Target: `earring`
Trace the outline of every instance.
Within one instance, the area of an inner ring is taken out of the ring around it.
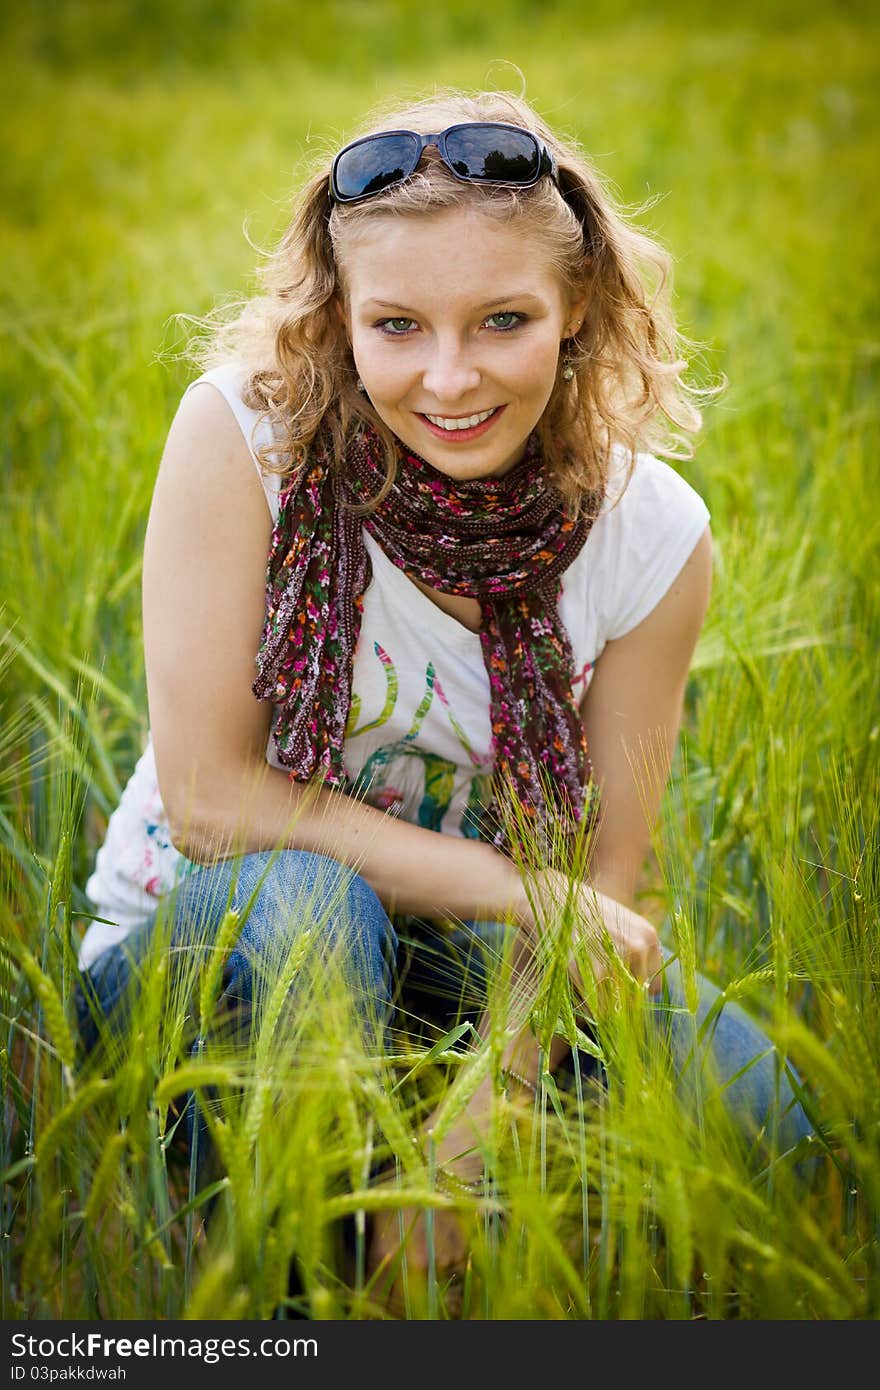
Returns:
[[[363,394],[366,394],[366,388],[359,376],[357,379],[357,391]]]
[[[562,379],[567,383],[572,381],[575,374],[575,370],[570,356],[566,355],[561,372]]]

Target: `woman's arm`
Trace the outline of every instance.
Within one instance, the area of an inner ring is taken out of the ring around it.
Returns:
[[[708,526],[673,583],[651,613],[630,633],[605,645],[581,708],[595,777],[600,788],[602,813],[591,865],[591,878],[596,888],[626,906],[633,903],[637,877],[647,856],[680,727],[688,672],[709,601],[712,575],[712,541]]]
[[[175,845],[195,860],[286,845],[327,854],[359,870],[391,911],[492,919],[528,913],[515,865],[490,845],[444,835],[393,818],[336,790],[306,788],[266,762],[271,708],[253,695],[254,663],[264,620],[266,563],[271,537],[271,520],[260,481],[239,428],[225,400],[206,383],[186,396],[171,427],[155,488],[145,543],[143,600],[148,699],[160,791]]]

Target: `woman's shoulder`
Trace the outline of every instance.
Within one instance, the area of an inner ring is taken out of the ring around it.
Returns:
[[[184,411],[198,388],[209,386],[223,399],[244,441],[259,476],[273,520],[277,520],[279,497],[282,481],[281,475],[266,470],[259,454],[274,444],[271,424],[265,416],[245,402],[245,394],[250,372],[241,361],[230,360],[212,366],[192,381],[186,388],[181,399],[181,407]],[[204,399],[206,393],[199,390],[198,395]]]
[[[255,437],[260,418],[258,413],[246,404],[244,398],[248,374],[246,369],[240,362],[228,361],[211,367],[203,372],[186,386],[181,399],[181,406],[188,402],[198,388],[208,386],[214,388],[212,393],[198,392],[199,399],[203,401],[216,393],[224,400],[244,435],[250,449],[259,442]]]
[[[604,502],[582,552],[584,578],[598,617],[603,641],[619,638],[637,626],[660,601],[688,559],[709,522],[710,513],[700,494],[668,463],[650,453],[638,452],[632,460],[623,449],[614,450]]]
[[[615,446],[612,452],[605,495],[599,518],[607,528],[645,525],[653,517],[658,521],[657,508],[662,516],[670,519],[698,513],[709,519],[706,504],[693,486],[670,464],[649,452],[639,451],[633,456],[621,446]]]

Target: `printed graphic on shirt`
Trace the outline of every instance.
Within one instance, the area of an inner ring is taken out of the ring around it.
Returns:
[[[422,827],[440,831],[452,807],[462,766],[427,750],[418,743],[424,722],[436,699],[474,772],[461,813],[460,832],[468,838],[478,838],[481,814],[488,801],[493,765],[475,752],[440,683],[433,662],[426,663],[424,691],[413,712],[407,732],[397,740],[374,750],[346,789],[377,808],[394,815],[403,815],[410,806],[410,819]],[[354,694],[346,732],[347,743],[384,725],[396,714],[399,725],[400,684],[393,660],[381,643],[373,642],[373,650],[383,669],[386,685],[384,704],[377,718],[358,726],[362,701]]]

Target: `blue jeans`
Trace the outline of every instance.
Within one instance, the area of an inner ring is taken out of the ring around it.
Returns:
[[[192,961],[192,952],[208,952],[230,907],[242,915],[242,926],[222,969],[220,1009],[239,1034],[244,1036],[293,944],[311,928],[323,953],[332,954],[355,991],[367,1031],[379,1042],[397,1007],[431,1027],[446,1029],[459,1018],[480,1015],[485,998],[485,962],[500,956],[509,927],[491,922],[449,928],[410,920],[395,927],[372,888],[356,872],[325,856],[289,849],[275,854],[260,852],[224,861],[190,874],[167,899],[159,913],[101,955],[83,975],[78,988],[77,1010],[81,1041],[88,1052],[99,1038],[99,1018],[111,1018],[137,985],[138,970],[154,942],[158,917],[164,913],[172,959]],[[664,991],[653,1008],[659,1028],[668,1043],[684,1087],[697,1095],[699,1077],[709,1075],[711,1086],[721,1086],[727,1107],[749,1139],[775,1126],[777,1151],[786,1152],[812,1131],[771,1042],[741,1006],[727,1002],[700,1035],[700,1027],[718,1001],[719,991],[700,976],[696,1018],[686,1009],[678,962],[667,960]],[[597,1072],[594,1061],[579,1053],[582,1070]]]

